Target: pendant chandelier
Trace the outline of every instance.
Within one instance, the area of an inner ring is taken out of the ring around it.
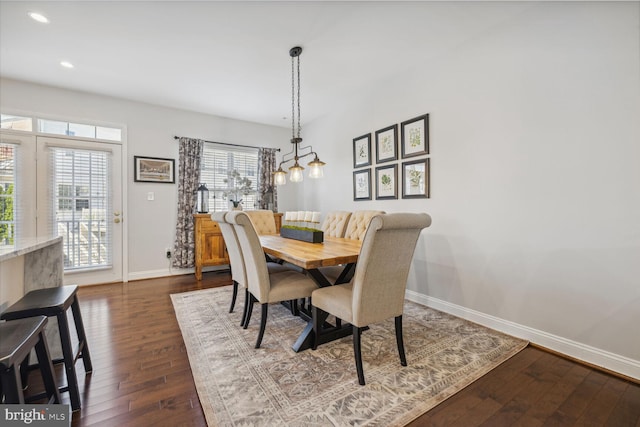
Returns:
[[[274,172],[274,180],[276,185],[282,185],[286,184],[286,172],[282,169],[282,165],[294,161],[293,165],[289,169],[291,182],[301,182],[303,179],[303,172],[304,168],[299,164],[298,160],[309,155],[314,155],[314,159],[307,164],[310,168],[309,175],[310,178],[319,178],[323,177],[323,167],[325,163],[319,160],[316,152],[314,152],[311,146],[301,147],[302,138],[300,136],[301,131],[300,116],[300,55],[302,51],[302,47],[292,47],[289,52],[291,57],[292,77],[292,135],[291,142],[294,146],[291,152],[283,155],[282,160],[279,165],[278,170]],[[296,113],[295,108],[297,102],[297,129],[296,126]],[[303,154],[300,152],[308,150],[310,151]],[[297,70],[294,65],[297,61]],[[297,77],[297,91],[296,88],[296,75]]]

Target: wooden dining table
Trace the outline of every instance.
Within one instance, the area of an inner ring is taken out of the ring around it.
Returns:
[[[319,267],[336,266],[340,265],[344,267],[336,283],[348,282],[353,275],[361,247],[361,240],[332,237],[325,237],[323,243],[313,243],[286,238],[279,235],[261,235],[260,240],[263,250],[267,254],[305,270],[316,282],[321,287],[334,285],[322,273]],[[298,314],[307,321],[307,325],[292,348],[297,352],[310,348],[313,344],[314,336],[310,308],[300,307]],[[338,320],[335,325],[328,324],[325,317],[322,321],[323,325],[321,335],[315,338],[321,344],[349,335],[352,330],[351,325],[344,325]]]

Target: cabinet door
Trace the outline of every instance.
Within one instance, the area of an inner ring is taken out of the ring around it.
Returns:
[[[210,220],[204,220],[201,224],[200,244],[202,260],[202,265],[211,265],[228,264],[228,258],[224,241],[219,227],[217,223]]]

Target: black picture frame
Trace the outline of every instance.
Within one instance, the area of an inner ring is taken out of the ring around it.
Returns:
[[[358,170],[353,172],[353,201],[372,200],[371,181],[371,167],[366,169]]]
[[[393,199],[398,199],[398,190],[397,192],[398,184],[398,164],[391,164],[393,165],[380,166],[375,168],[376,200]]]
[[[175,183],[175,160],[168,158],[162,158],[143,156],[134,156],[134,182],[162,183],[171,184]]]
[[[415,160],[402,163],[402,199],[421,198],[430,198],[430,158],[425,158],[423,159]]]
[[[420,116],[410,119],[401,123],[402,155],[402,159],[417,156],[429,154],[429,114],[425,114]]]
[[[399,159],[398,158],[398,140],[397,136],[398,130],[398,125],[395,124],[379,130],[375,132],[376,148],[376,163],[383,163]]]
[[[372,165],[371,142],[371,133],[369,133],[353,139],[353,164],[354,168],[358,168]]]

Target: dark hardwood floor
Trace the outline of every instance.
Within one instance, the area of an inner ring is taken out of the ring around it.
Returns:
[[[185,348],[169,295],[176,293],[231,284],[228,273],[209,272],[199,284],[192,275],[179,276],[118,284],[84,287],[78,292],[95,372],[84,377],[81,362],[76,365],[81,389],[82,409],[73,414],[72,426],[206,426],[195,388]],[[604,373],[530,346],[466,388],[411,423],[411,427],[424,426],[625,426],[640,427],[640,385]],[[37,374],[33,373],[30,389],[38,391]],[[63,393],[63,399],[68,404],[68,393]]]

